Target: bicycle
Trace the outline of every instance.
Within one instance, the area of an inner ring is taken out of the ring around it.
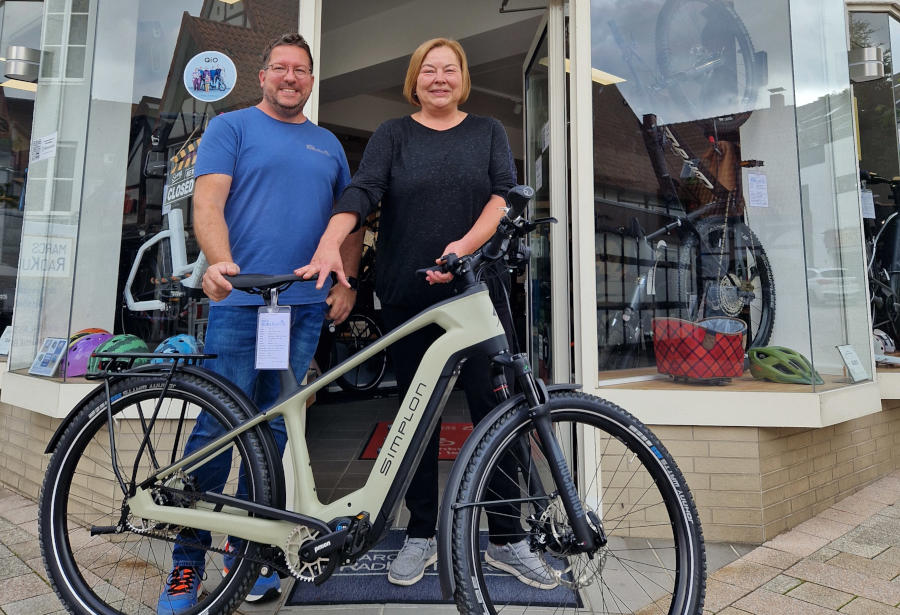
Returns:
[[[886,216],[880,212],[885,208],[876,208],[876,219],[866,233],[868,237],[866,244],[868,257],[867,272],[873,329],[885,329],[893,340],[900,339],[900,302],[898,298],[900,291],[900,270],[898,266],[900,259],[897,220],[900,212],[897,208],[900,196],[900,181],[896,178],[889,180],[872,172],[860,171],[861,179],[865,185],[887,184],[890,190],[889,198],[894,201],[891,213]]]
[[[523,586],[509,598],[501,593],[501,578],[484,565],[481,528],[491,515],[511,515],[561,586],[558,602],[589,613],[636,611],[646,607],[673,614],[700,614],[704,598],[706,561],[699,518],[685,479],[664,446],[640,421],[610,402],[577,391],[579,384],[546,385],[535,377],[524,354],[512,355],[480,273],[494,262],[528,254],[522,239],[539,224],[521,216],[534,191],[520,185],[508,195],[509,210],[491,240],[470,256],[447,255],[440,269],[453,274],[459,294],[430,307],[307,386],[298,387],[286,370],[282,372],[283,394],[274,407],[257,416],[253,403],[222,378],[192,364],[205,355],[164,355],[175,362],[101,373],[104,382],[81,402],[62,423],[46,449],[52,453],[40,498],[39,543],[50,581],[63,604],[74,613],[138,612],[155,603],[165,583],[172,543],[196,544],[195,530],[242,538],[229,574],[222,574],[223,548],[205,545],[205,592],[195,612],[231,613],[240,603],[262,568],[318,584],[327,580],[338,564],[353,562],[384,535],[465,358],[477,352],[489,355],[499,405],[475,427],[452,468],[441,505],[438,544],[442,595],[453,596],[461,613],[495,613],[511,603],[531,602]],[[404,336],[432,323],[446,331],[429,347],[364,487],[328,504],[319,503],[304,436],[305,401],[318,390]],[[180,452],[191,411],[200,407],[227,429],[217,441],[183,458]],[[284,478],[268,422],[281,415],[285,419],[296,485],[292,508],[286,508]],[[274,306],[280,289],[297,278],[290,276],[235,276],[233,287],[261,293]],[[204,464],[233,452],[228,480],[214,489],[198,487]],[[503,368],[511,369],[522,392],[510,395]],[[247,481],[246,498],[235,497],[240,463]],[[117,355],[125,366],[144,355]]]
[[[767,53],[755,49],[747,28],[732,6],[720,0],[665,0],[657,16],[654,33],[656,68],[650,68],[636,51],[634,42],[627,43],[615,20],[607,21],[613,37],[631,74],[631,82],[642,97],[638,104],[663,106],[667,124],[701,118],[716,118],[719,131],[732,132],[741,126],[749,117],[761,86],[768,81]]]
[[[740,190],[739,173],[733,173],[727,187],[720,180],[723,168],[709,169],[676,133],[674,127],[657,125],[655,115],[643,116],[641,128],[651,164],[658,181],[666,211],[656,215],[674,220],[647,235],[636,218],[632,218],[629,229],[616,229],[617,234],[634,237],[638,243],[637,268],[647,267],[636,279],[629,303],[621,309],[614,310],[598,324],[600,331],[600,369],[624,369],[640,366],[642,356],[652,364],[652,333],[649,316],[659,309],[691,321],[715,315],[741,318],[747,325],[745,349],[766,346],[771,336],[775,317],[776,295],[771,263],[758,237],[741,219],[739,198]],[[665,154],[667,148],[677,155],[683,166],[679,184],[670,174]],[[716,163],[724,159],[724,143],[711,137],[705,158]],[[676,272],[675,300],[660,301],[656,298],[669,289],[664,273],[672,268]],[[703,204],[682,216],[672,211],[688,211],[683,202],[688,199]],[[678,246],[671,248],[661,239],[674,233],[678,236]],[[753,167],[763,165],[759,160],[737,161],[739,167]],[[641,247],[653,254],[651,262],[640,258]],[[661,293],[657,292],[657,277],[662,278]]]

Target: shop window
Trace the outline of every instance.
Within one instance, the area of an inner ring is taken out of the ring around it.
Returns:
[[[75,0],[71,3],[59,1],[46,2],[45,26],[43,52],[41,64],[41,77],[48,79],[66,78],[71,79],[80,79],[84,77],[89,24],[89,2],[85,0]]]
[[[821,391],[872,377],[869,346],[850,93],[845,64],[844,19],[840,3],[826,8],[807,2],[780,0],[653,0],[640,9],[607,0],[592,0],[592,66],[612,76],[594,83],[595,236],[599,381],[623,378],[675,380],[687,386],[712,383],[757,388],[778,385],[753,378],[744,368],[755,361],[753,347],[787,346],[812,362],[822,378],[808,377],[809,386]],[[830,285],[828,294],[820,293],[823,278]],[[856,361],[855,370],[851,377],[846,363]]]
[[[257,104],[260,96],[257,80],[260,52],[275,36],[297,29],[299,1],[263,0],[248,8],[243,2],[223,3],[216,0],[184,0],[161,3],[154,0],[49,0],[43,4],[42,37],[31,45],[42,51],[33,127],[32,156],[23,204],[24,214],[10,369],[28,371],[47,338],[68,338],[83,329],[95,327],[139,336],[152,349],[165,338],[178,333],[192,333],[202,340],[208,300],[189,294],[180,281],[190,273],[178,264],[189,265],[199,253],[192,227],[192,159],[209,119],[220,113]],[[206,51],[235,67],[201,74],[202,89],[184,78],[189,63]],[[157,234],[170,232],[168,238],[140,251]],[[41,146],[47,146],[45,157],[33,155]]]

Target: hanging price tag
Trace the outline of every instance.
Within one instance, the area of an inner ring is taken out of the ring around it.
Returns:
[[[291,315],[289,306],[278,306],[273,308],[261,307],[258,314],[258,320],[255,363],[256,369],[263,370],[274,370],[289,369],[290,319]]]

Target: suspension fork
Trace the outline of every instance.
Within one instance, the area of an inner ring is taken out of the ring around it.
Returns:
[[[516,381],[529,406],[528,414],[536,429],[541,450],[548,462],[550,472],[570,522],[579,551],[591,553],[605,542],[602,532],[598,534],[589,525],[585,511],[578,496],[575,484],[561,447],[553,431],[549,407],[549,394],[543,382],[535,377],[524,353],[511,356],[494,357],[495,363],[511,367],[515,375]]]

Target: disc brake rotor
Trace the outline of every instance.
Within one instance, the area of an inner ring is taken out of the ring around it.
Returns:
[[[594,580],[602,574],[607,555],[607,548],[600,548],[593,555],[593,559],[584,553],[565,553],[548,546],[546,552],[566,565],[561,569],[555,567],[544,558],[539,558],[545,568],[546,572],[556,579],[561,586],[575,590],[589,586]],[[548,530],[551,540],[545,540],[543,544],[554,545],[568,544],[573,531],[567,520],[566,512],[561,508],[561,502],[557,499],[544,510],[540,518],[540,526]],[[581,502],[587,511],[587,503]]]

